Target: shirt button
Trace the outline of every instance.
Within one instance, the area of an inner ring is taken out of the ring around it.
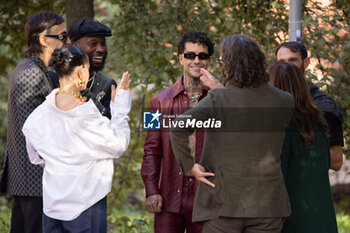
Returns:
[[[181,190],[177,190],[178,194],[180,191]]]
[[[180,175],[183,173],[179,172],[179,176]]]
[[[189,181],[192,182],[192,178],[189,178]]]
[[[184,103],[187,103],[187,101],[184,101]]]

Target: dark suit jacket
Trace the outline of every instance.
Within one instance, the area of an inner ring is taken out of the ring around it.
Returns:
[[[42,196],[42,167],[31,164],[27,154],[25,138],[22,132],[22,128],[25,121],[31,112],[44,101],[46,97],[52,90],[51,84],[46,67],[42,60],[34,54],[29,58],[22,60],[14,70],[10,82],[8,92],[8,121],[7,140],[3,171],[1,182],[1,191],[5,191],[9,194],[23,196]]]
[[[241,88],[230,85],[222,89],[214,89],[194,108],[182,114],[192,117],[190,119],[203,120],[211,119],[220,120],[222,124],[221,129],[207,129],[202,157],[200,164],[214,172],[216,176],[208,178],[217,186],[213,188],[203,183],[199,184],[193,211],[193,221],[202,221],[222,217],[252,218],[257,217],[276,217],[289,216],[290,212],[289,202],[280,166],[280,154],[286,128],[294,108],[293,96],[267,84],[263,84],[257,87]],[[175,154],[184,172],[188,172],[194,164],[188,146],[188,137],[196,127],[187,127],[181,128],[177,127],[171,130],[171,140]],[[177,121],[188,121],[180,117]]]

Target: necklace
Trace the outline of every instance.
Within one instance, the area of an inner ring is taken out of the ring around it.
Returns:
[[[70,95],[78,99],[82,102],[86,102],[87,98],[82,96],[80,92],[71,92],[61,89],[59,89],[56,93],[56,95],[60,93],[62,93]]]
[[[203,94],[200,94],[196,95],[189,97],[189,101],[193,103],[197,102],[202,95]]]

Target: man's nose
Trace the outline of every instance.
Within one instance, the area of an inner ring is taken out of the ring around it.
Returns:
[[[195,63],[199,63],[200,61],[199,57],[197,55],[194,60]]]
[[[67,45],[71,45],[72,44],[70,39],[68,37],[67,40],[65,44]]]
[[[106,45],[104,45],[98,44],[96,50],[97,52],[101,52],[101,53],[106,51],[107,48]]]

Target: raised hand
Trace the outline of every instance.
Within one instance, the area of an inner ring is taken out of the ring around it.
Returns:
[[[131,81],[130,77],[130,73],[129,75],[128,71],[127,71],[123,73],[122,78],[119,84],[118,85],[117,90],[120,89],[122,89],[127,90],[129,87]]]
[[[204,85],[211,89],[219,88],[223,88],[224,86],[211,74],[205,69],[203,68],[201,68],[200,71],[202,75],[200,78]]]

